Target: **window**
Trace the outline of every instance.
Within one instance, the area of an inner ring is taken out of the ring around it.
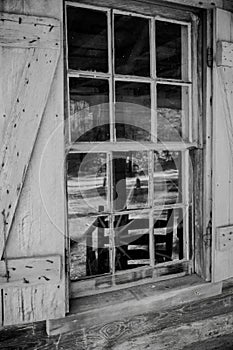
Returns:
[[[192,168],[189,158],[189,148],[196,146],[196,118],[192,107],[194,103],[193,91],[196,85],[196,77],[192,60],[193,40],[191,22],[174,19],[78,4],[68,3],[66,7],[67,25],[67,76],[68,120],[67,127],[69,136],[67,166],[68,224],[71,241],[71,281],[78,281],[105,276],[121,283],[141,278],[190,271],[193,257],[192,246],[193,237],[192,228]]]

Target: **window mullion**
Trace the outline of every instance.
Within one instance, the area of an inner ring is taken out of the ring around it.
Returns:
[[[153,18],[151,21],[150,49],[151,65],[151,76],[153,80],[151,84],[151,141],[155,143],[157,143],[157,101],[156,94],[157,96],[156,89],[156,52],[155,31],[155,21]]]
[[[150,262],[150,266],[154,267],[155,265],[155,252],[154,231],[154,182],[154,153],[153,151],[149,151],[149,155],[148,159],[149,163],[148,165],[149,167],[149,177],[148,192],[148,196],[149,206],[151,209],[149,215],[149,250]]]
[[[115,92],[114,71],[114,51],[115,53],[114,44],[114,15],[112,9],[109,14],[108,21],[108,35],[109,39],[108,43],[109,47],[109,62],[110,82],[110,97],[109,101],[110,105],[110,141],[115,143],[116,139],[115,116]]]

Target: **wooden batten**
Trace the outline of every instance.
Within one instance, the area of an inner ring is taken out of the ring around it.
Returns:
[[[43,48],[58,49],[60,46],[60,23],[57,19],[51,18],[37,17],[24,15],[20,15],[4,13],[0,13],[0,46],[19,48],[24,48],[37,47]]]
[[[14,286],[37,285],[55,283],[59,283],[61,276],[61,256],[47,256],[45,257],[26,258],[8,259],[7,262],[7,268],[8,274],[6,274],[6,265],[4,261],[0,261],[0,283],[3,288]]]
[[[24,70],[19,85],[18,92],[12,107],[11,113],[8,117],[10,121],[7,128],[0,156],[1,171],[0,176],[0,181],[2,190],[0,194],[0,211],[2,218],[2,222],[0,236],[0,257],[2,256],[11,227],[29,164],[31,156],[35,143],[53,79],[59,55],[59,47],[56,49],[47,49],[39,47],[40,48],[32,48],[25,50],[25,63]],[[58,39],[58,34],[56,38],[51,34],[53,43]],[[48,39],[52,30],[47,33]],[[20,27],[19,21],[16,26]],[[21,17],[17,15],[18,21]],[[25,35],[26,37],[27,33],[25,28]]]
[[[217,66],[233,67],[233,43],[225,41],[219,41],[217,44],[216,58],[216,62]]]

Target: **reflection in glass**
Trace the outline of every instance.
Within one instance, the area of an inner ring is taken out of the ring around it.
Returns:
[[[70,153],[68,157],[67,164],[68,171],[67,180],[68,204],[68,214],[72,216],[84,216],[89,213],[93,213],[105,211],[107,206],[107,194],[108,188],[106,174],[106,154],[99,153],[75,154]]]
[[[188,138],[189,112],[189,88],[184,86],[177,86],[162,84],[157,84],[157,129],[158,141],[180,141]]]
[[[67,21],[68,43],[68,62],[69,68],[77,70],[85,70],[103,72],[108,72],[108,51],[107,28],[107,15],[105,12],[82,8],[67,6]]]
[[[70,118],[71,140],[72,142],[91,141],[104,141],[109,140],[110,136],[109,125],[109,85],[108,80],[79,78],[69,78],[70,100]]]
[[[155,264],[161,263],[169,261],[179,260],[183,259],[183,220],[182,209],[166,209],[166,210],[155,212],[154,217],[154,231],[155,253]]]
[[[160,21],[156,21],[156,61],[157,77],[163,78],[188,80],[188,31],[187,26],[180,25],[178,24]]]
[[[149,20],[144,18],[122,15],[118,14],[114,16],[114,27],[115,49],[115,73],[127,75],[146,76],[150,76],[150,64],[149,25]]]
[[[113,202],[114,210],[120,210],[136,208],[142,208],[147,206],[148,200],[148,156],[147,152],[113,152],[113,184],[114,200]]]
[[[161,151],[162,152],[154,151],[154,176],[153,180],[154,186],[154,205],[160,205],[173,204],[178,203],[182,201],[182,197],[181,162],[181,152]]]
[[[115,262],[116,270],[124,270],[150,264],[149,253],[149,219],[148,215],[141,215],[143,214],[136,215],[128,214],[126,215],[121,215],[115,216],[114,224],[115,232],[116,257]]]
[[[151,101],[150,84],[146,83],[130,82],[123,82],[118,81],[116,84],[116,103],[115,108],[116,130],[116,136],[118,141],[122,140],[147,141],[151,139],[150,131],[151,129]]]
[[[109,261],[109,222],[106,216],[104,217],[72,217],[69,218],[69,233],[71,240],[70,252],[71,256],[70,275],[70,279],[74,281],[89,276],[104,274],[110,272]]]

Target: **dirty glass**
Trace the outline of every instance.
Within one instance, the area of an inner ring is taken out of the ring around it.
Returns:
[[[179,24],[171,23],[163,21],[156,21],[156,67],[157,77],[161,78],[174,79],[178,79],[187,80],[188,76],[188,31],[187,27]]]
[[[163,205],[179,203],[182,201],[182,182],[181,178],[182,174],[181,169],[181,152],[179,152],[164,150],[166,151],[154,151],[154,173],[153,177],[154,189],[154,205]]]
[[[115,57],[115,73],[119,74],[141,76],[150,76],[150,61],[149,26],[150,20],[143,18],[116,14],[114,17],[114,35]]]
[[[149,83],[129,82],[117,81],[115,85],[116,93],[115,115],[116,125],[116,136],[118,141],[127,141],[131,140],[138,141],[149,141],[151,138],[151,90]]]
[[[109,84],[108,80],[101,79],[79,78],[69,78],[70,104],[70,126],[71,140],[72,142],[99,141],[105,141],[110,139],[109,116]]]
[[[189,112],[189,88],[184,86],[171,85],[161,84],[157,84],[157,133],[158,141],[180,141],[184,140],[188,138]]]
[[[103,72],[108,72],[108,49],[107,26],[107,16],[106,12],[76,7],[71,7],[67,6],[67,21],[68,43],[68,65],[70,69]]]

